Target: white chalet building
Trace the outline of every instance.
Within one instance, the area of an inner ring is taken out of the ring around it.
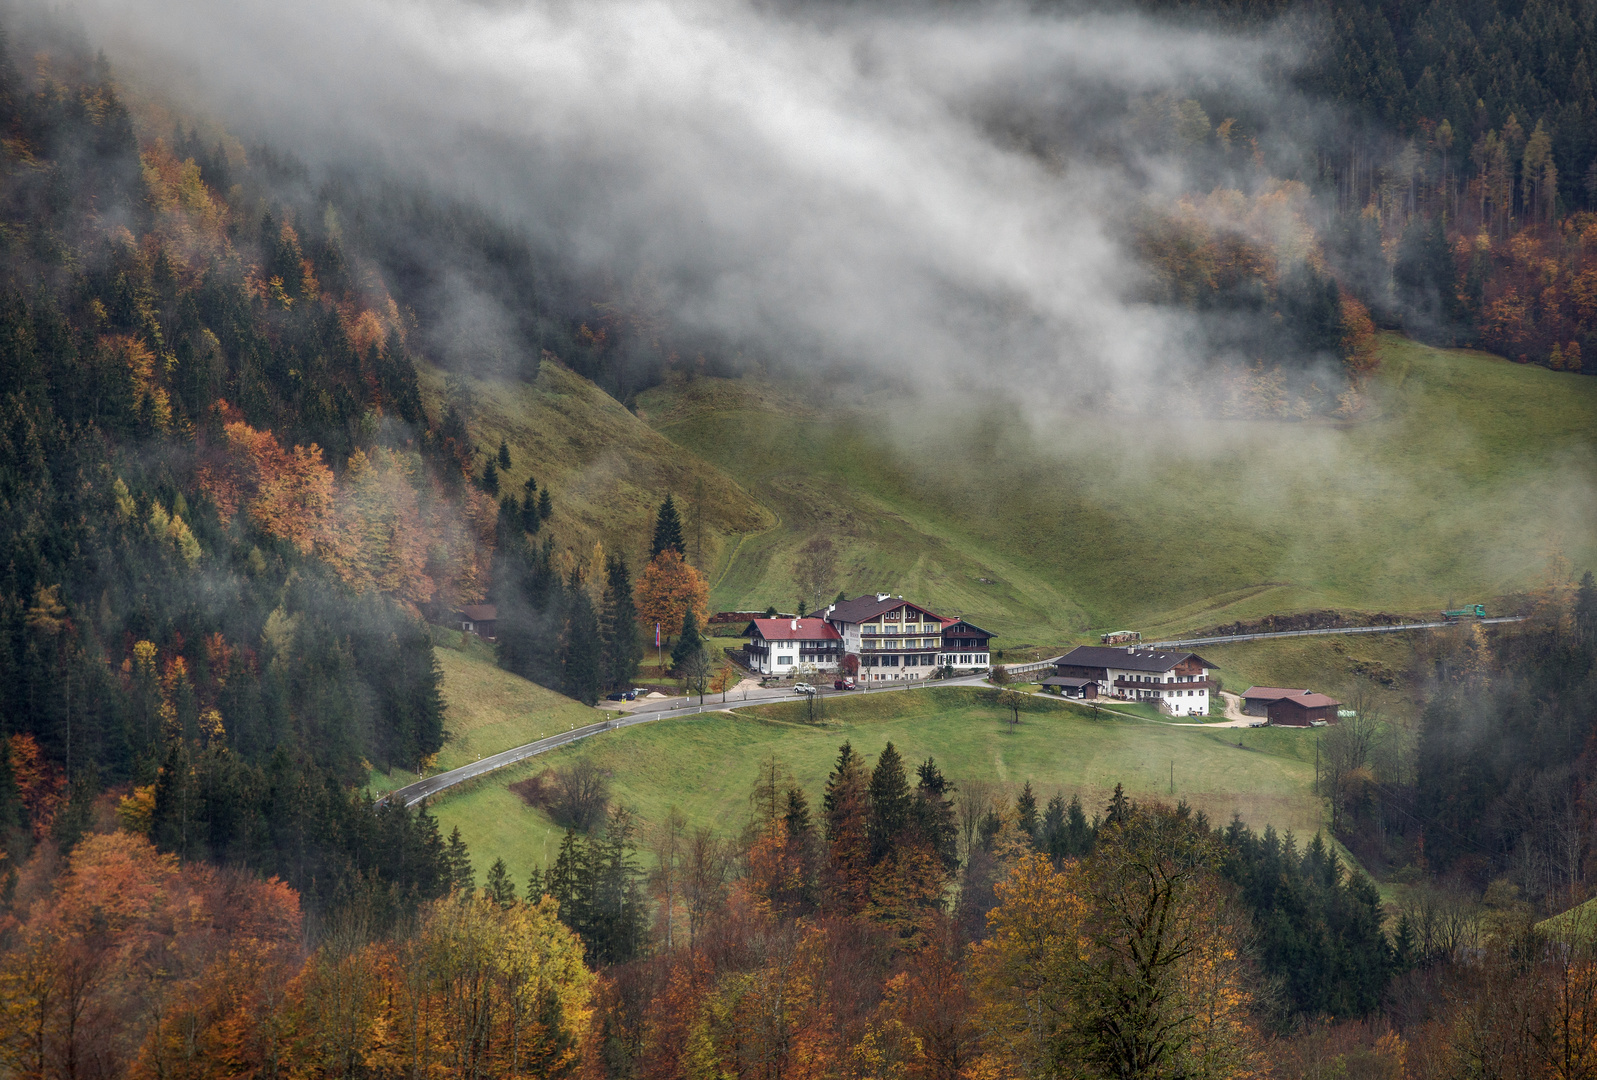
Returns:
[[[746,649],[749,666],[761,675],[789,675],[804,672],[836,672],[841,664],[841,635],[822,618],[787,619],[757,618],[750,622],[743,633],[751,639]]]
[[[843,655],[853,654],[859,658],[859,679],[870,682],[912,680],[930,677],[939,667],[984,668],[988,665],[990,633],[962,619],[945,619],[920,606],[883,592],[837,602],[818,613],[840,635]]]
[[[1099,696],[1152,703],[1171,715],[1208,715],[1211,692],[1216,686],[1207,676],[1213,665],[1196,654],[1182,651],[1145,649],[1134,646],[1122,648],[1082,645],[1059,659],[1056,665],[1056,677],[1094,680],[1098,685]]]

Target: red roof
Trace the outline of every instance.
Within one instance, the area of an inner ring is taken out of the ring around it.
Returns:
[[[783,619],[761,618],[752,620],[750,625],[755,632],[752,636],[758,636],[767,640],[841,640],[841,635],[823,618]]]

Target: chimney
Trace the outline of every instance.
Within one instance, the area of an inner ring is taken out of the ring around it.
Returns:
[[[1127,646],[1126,652],[1130,655],[1134,655],[1136,651],[1135,646]]]
[[[880,602],[890,598],[890,594],[884,593],[877,593],[876,596],[876,600]]]
[[[796,631],[799,626],[799,622],[797,618],[794,618],[791,622],[791,629]]]

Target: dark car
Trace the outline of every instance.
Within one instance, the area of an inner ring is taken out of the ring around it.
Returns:
[[[632,696],[627,693],[621,692],[608,694],[607,700],[614,701],[620,701],[631,700]]]
[[[845,677],[834,681],[834,689],[839,691],[846,690],[853,690],[857,688],[854,678]]]

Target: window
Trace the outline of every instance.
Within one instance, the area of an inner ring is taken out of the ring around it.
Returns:
[[[791,665],[794,661],[793,656],[778,656],[777,660],[777,664],[786,665]]]

